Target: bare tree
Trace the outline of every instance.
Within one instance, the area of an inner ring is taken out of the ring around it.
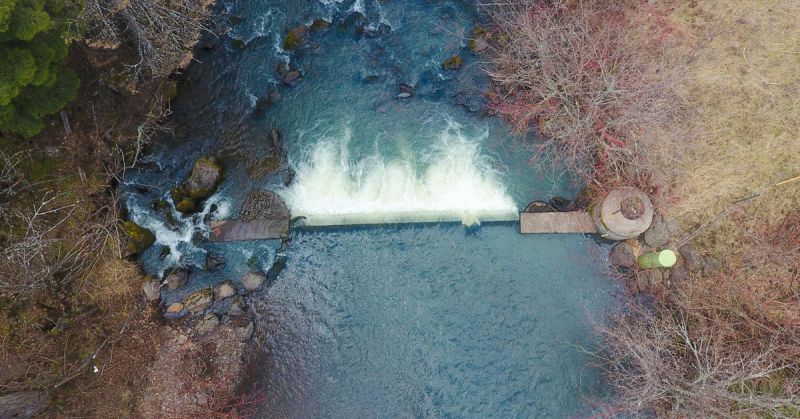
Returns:
[[[570,170],[590,177],[619,174],[629,166],[635,166],[641,162],[639,140],[642,134],[669,121],[676,108],[670,77],[665,77],[666,70],[653,65],[652,55],[663,49],[669,26],[661,20],[657,9],[642,2],[622,0],[601,1],[597,0],[566,1],[519,0],[507,2],[487,2],[483,4],[498,27],[498,48],[490,63],[489,74],[498,86],[489,106],[506,118],[522,133],[537,128],[544,142],[538,151],[553,153],[554,161],[565,162]]]
[[[203,22],[206,16],[205,10],[212,2],[208,0],[87,0],[79,22],[88,29],[89,35],[87,39],[90,45],[97,47],[114,48],[125,42],[132,42],[138,53],[139,61],[131,66],[132,73],[139,79],[143,77],[166,77],[176,69],[186,67],[192,56],[191,51],[205,28]]]

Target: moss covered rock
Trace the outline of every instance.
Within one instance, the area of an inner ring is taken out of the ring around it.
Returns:
[[[176,81],[167,81],[162,85],[161,90],[163,99],[167,102],[170,102],[176,99],[178,95],[178,86]]]
[[[460,69],[463,65],[463,61],[459,54],[446,59],[442,64],[442,67],[447,70],[456,70]]]
[[[213,158],[207,157],[202,157],[195,162],[191,174],[183,184],[171,189],[170,193],[176,210],[182,213],[190,213],[196,211],[200,208],[200,202],[209,197],[216,191],[222,178],[222,168]]]
[[[152,246],[155,242],[155,235],[149,230],[131,221],[125,221],[122,225],[127,237],[126,254],[131,255],[135,255],[140,253]]]
[[[290,51],[299,49],[305,45],[307,39],[308,29],[304,26],[299,26],[290,30],[287,34],[284,39],[283,46],[283,50]]]
[[[213,305],[213,292],[211,288],[206,288],[194,292],[186,297],[183,302],[185,309],[193,313],[198,313],[207,309]]]

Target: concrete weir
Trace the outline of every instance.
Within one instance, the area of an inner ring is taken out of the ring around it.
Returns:
[[[211,232],[209,239],[216,242],[255,240],[280,239],[284,235],[288,233],[289,227],[289,218],[270,218],[249,221],[241,220],[229,220],[211,221],[209,225]]]

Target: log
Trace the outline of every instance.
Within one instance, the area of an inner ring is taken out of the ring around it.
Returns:
[[[32,417],[44,409],[48,404],[48,398],[44,393],[36,391],[29,391],[27,392],[19,392],[10,394],[0,397],[0,419],[9,419],[28,418]]]

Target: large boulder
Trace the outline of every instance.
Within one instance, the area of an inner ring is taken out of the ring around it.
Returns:
[[[213,304],[213,292],[211,288],[206,288],[194,292],[186,297],[184,300],[184,305],[187,310],[193,313],[198,313],[210,308]]]
[[[243,286],[247,291],[252,292],[256,292],[262,289],[266,279],[266,277],[263,273],[259,272],[247,272],[243,277],[241,282]]]
[[[199,209],[199,202],[213,195],[222,179],[222,167],[213,158],[207,157],[202,157],[197,160],[194,165],[190,175],[184,183],[172,189],[171,194],[176,210],[183,213],[190,213]]]
[[[146,250],[154,244],[156,239],[152,231],[140,226],[132,221],[126,221],[122,223],[122,227],[127,237],[126,254],[130,256],[138,254]]]
[[[455,55],[447,59],[442,62],[442,68],[446,70],[456,70],[460,69],[463,65],[463,61],[460,55]]]

